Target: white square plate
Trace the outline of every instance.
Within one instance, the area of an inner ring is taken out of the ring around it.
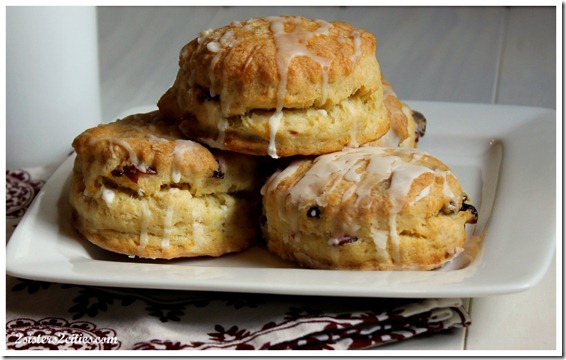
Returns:
[[[556,114],[553,110],[527,107],[449,103],[409,102],[410,107],[423,113],[428,120],[427,133],[418,146],[450,166],[479,212],[479,223],[468,227],[467,249],[455,261],[436,271],[338,271],[303,269],[275,257],[259,245],[241,253],[214,258],[181,259],[169,261],[131,259],[126,256],[106,252],[83,240],[70,224],[71,211],[67,200],[68,184],[74,157],[69,158],[49,179],[8,242],[6,256],[7,273],[12,276],[43,281],[103,286],[306,295],[378,297],[474,297],[516,292],[528,289],[540,280],[550,265],[556,245]]]

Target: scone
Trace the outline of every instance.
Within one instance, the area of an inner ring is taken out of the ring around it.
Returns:
[[[417,147],[419,140],[424,136],[426,129],[426,118],[420,112],[412,110],[407,104],[399,100],[390,83],[382,79],[384,91],[383,99],[386,107],[390,124],[390,128],[388,132],[377,140],[368,143],[366,145],[386,147]]]
[[[178,73],[173,85],[159,100],[158,107],[165,115],[178,121],[181,129],[187,136],[215,147],[253,155],[269,155],[274,158],[298,155],[317,155],[340,150],[346,146],[357,146],[382,137],[390,128],[387,110],[384,102],[380,68],[375,55],[376,41],[372,34],[344,22],[329,22],[293,16],[256,18],[201,32],[198,37],[183,47],[180,53]]]
[[[477,221],[477,211],[469,202],[457,179],[447,166],[437,159],[419,149],[364,146],[308,159],[300,159],[270,177],[262,189],[265,220],[263,226],[263,231],[269,250],[285,259],[293,261],[305,267],[323,269],[397,270],[429,270],[439,267],[462,252],[466,237],[465,225]]]
[[[148,258],[170,259],[179,257],[216,256],[243,250],[255,242],[259,235],[258,217],[261,213],[261,198],[259,191],[264,179],[261,173],[261,158],[209,149],[191,140],[184,140],[176,125],[165,121],[161,114],[156,112],[132,115],[121,120],[89,129],[74,139],[73,146],[77,153],[71,183],[70,200],[74,214],[74,225],[88,240],[102,248],[118,253]]]

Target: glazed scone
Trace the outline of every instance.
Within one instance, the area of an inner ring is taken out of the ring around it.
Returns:
[[[270,177],[262,189],[265,221],[262,227],[269,250],[285,259],[293,261],[305,267],[323,269],[396,270],[429,270],[438,268],[462,252],[466,237],[465,225],[477,221],[477,211],[469,202],[457,179],[447,166],[437,159],[419,149],[374,147],[367,146],[342,151],[309,159],[300,159]]]
[[[258,217],[261,212],[261,198],[259,192],[263,179],[261,173],[261,159],[254,157],[217,150],[210,150],[195,142],[183,138],[176,125],[165,121],[161,114],[156,112],[132,115],[121,120],[89,129],[74,139],[73,146],[77,154],[71,182],[70,200],[74,215],[74,225],[89,241],[103,248],[114,252],[146,258],[170,259],[179,257],[216,256],[245,249],[255,242],[259,235]]]
[[[158,106],[165,115],[177,120],[181,129],[188,137],[202,141],[214,147],[255,155],[269,155],[275,158],[297,155],[317,155],[340,150],[346,146],[357,146],[379,138],[389,130],[390,125],[383,97],[380,67],[375,55],[376,41],[372,34],[344,22],[329,22],[293,16],[257,18],[234,23],[218,29],[204,31],[180,51],[178,74],[173,85],[159,100]]]

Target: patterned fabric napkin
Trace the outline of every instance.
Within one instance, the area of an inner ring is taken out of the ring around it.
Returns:
[[[9,350],[40,349],[179,350],[220,350],[267,350],[366,349],[411,338],[417,335],[428,334],[469,326],[472,322],[460,299],[383,299],[336,297],[311,297],[232,293],[219,293],[134,289],[107,288],[50,283],[12,278],[8,276],[6,287],[6,345]],[[53,169],[32,169],[28,170],[7,170],[6,177],[7,240],[23,214]]]

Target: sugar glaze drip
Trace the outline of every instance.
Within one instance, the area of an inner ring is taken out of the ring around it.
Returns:
[[[326,21],[320,20],[315,21],[320,25],[315,31],[310,31],[303,26],[300,18],[268,17],[265,19],[270,22],[270,28],[273,33],[277,50],[276,57],[276,62],[280,78],[277,91],[277,99],[275,112],[271,117],[269,121],[269,132],[270,137],[268,149],[268,154],[273,158],[278,158],[275,138],[281,122],[283,105],[286,92],[288,76],[288,71],[291,61],[298,56],[306,56],[312,59],[319,64],[322,70],[322,103],[326,102],[328,91],[328,72],[331,64],[331,60],[327,58],[315,55],[308,49],[307,44],[311,38],[318,35],[328,34],[329,29],[334,26]],[[291,32],[285,32],[285,22],[292,22],[295,26]]]
[[[186,167],[183,163],[186,154],[198,149],[200,145],[191,140],[177,139],[173,140],[159,137],[153,134],[149,134],[145,136],[149,141],[156,144],[171,142],[176,144],[169,154],[173,159],[171,166],[171,178],[174,183],[178,183],[182,177],[182,171],[186,171]],[[90,134],[87,133],[83,136],[89,136],[89,145],[93,146],[99,142],[105,141],[112,152],[114,153],[116,148],[124,149],[127,155],[127,159],[138,171],[145,172],[151,167],[139,158],[135,150],[128,141],[115,137],[110,138],[96,139]],[[139,238],[138,251],[142,251],[147,247],[150,232],[149,225],[151,219],[154,214],[152,214],[147,201],[141,201],[139,217]],[[166,251],[170,246],[170,235],[173,224],[174,209],[172,203],[167,205],[166,211],[163,220],[163,230],[161,244],[161,248]],[[116,196],[116,191],[103,187],[98,194],[87,194],[87,186],[85,189],[85,195],[90,197],[97,196],[101,198],[107,205],[111,205]],[[134,126],[131,130],[133,134],[137,133],[142,127]],[[145,195],[143,189],[139,189],[137,193],[141,196]],[[172,187],[169,191],[174,192],[180,190]]]

